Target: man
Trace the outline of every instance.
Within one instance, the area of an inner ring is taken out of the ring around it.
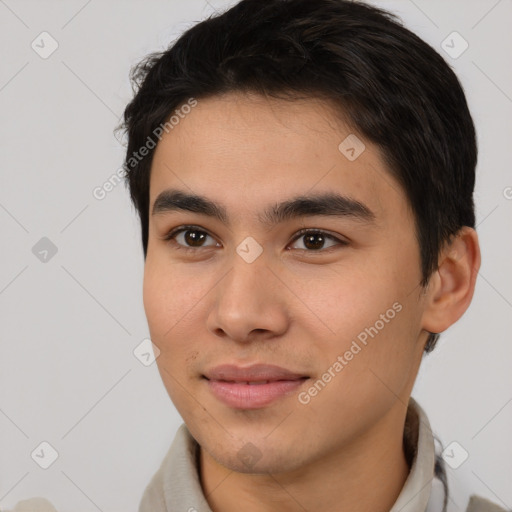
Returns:
[[[447,510],[449,498],[442,458],[435,454],[433,436],[426,413],[410,396],[423,354],[432,351],[440,334],[462,316],[472,300],[480,259],[472,199],[477,155],[474,127],[460,83],[442,57],[388,13],[360,2],[341,0],[243,0],[229,10],[192,27],[167,51],[147,57],[132,73],[139,90],[124,112],[128,143],[125,165],[131,196],[140,216],[145,259],[144,306],[163,384],[184,421],[161,466],[146,489],[138,511],[257,512],[290,511],[427,512]],[[466,511],[504,511],[485,499],[472,495]]]
[[[132,72],[139,91],[124,113],[128,142],[125,166],[132,199],[140,215],[145,259],[144,304],[153,343],[159,350],[157,364],[165,386],[184,422],[160,468],[148,486],[141,501],[139,512],[185,510],[202,512],[336,510],[385,512],[447,510],[448,498],[442,458],[435,456],[432,432],[424,411],[410,396],[423,354],[433,349],[440,334],[461,317],[471,302],[480,261],[472,195],[477,154],[474,126],[459,81],[441,56],[388,13],[362,3],[342,0],[243,0],[232,8],[191,28],[167,51],[150,56]],[[473,495],[466,510],[504,510]]]

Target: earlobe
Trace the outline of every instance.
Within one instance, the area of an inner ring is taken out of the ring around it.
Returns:
[[[422,318],[422,328],[430,332],[440,333],[456,322],[468,308],[473,296],[478,271],[480,267],[481,259],[478,237],[475,230],[469,227],[465,226],[456,234],[450,242],[445,245],[439,257],[439,267],[431,276],[428,287],[425,307]]]

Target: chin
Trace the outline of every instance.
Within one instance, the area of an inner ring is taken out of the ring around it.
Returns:
[[[226,443],[221,446],[217,445],[217,449],[211,450],[208,445],[202,445],[214,460],[219,464],[234,472],[249,474],[275,474],[293,471],[300,468],[304,463],[295,446],[284,446],[282,440],[277,440],[276,446],[263,439],[259,442],[253,438],[248,438],[243,440],[228,444],[228,450],[226,450]]]

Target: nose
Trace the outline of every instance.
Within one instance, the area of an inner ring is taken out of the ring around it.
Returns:
[[[213,303],[207,319],[207,326],[209,331],[222,338],[230,339],[238,343],[248,343],[255,340],[268,339],[284,334],[288,328],[289,318],[285,292],[281,283],[262,255],[250,264],[237,254],[234,254],[231,268],[215,288],[215,294]]]

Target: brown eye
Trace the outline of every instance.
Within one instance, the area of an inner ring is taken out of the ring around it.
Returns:
[[[165,240],[170,241],[179,249],[186,249],[194,250],[195,248],[199,248],[215,246],[216,244],[215,240],[206,232],[194,226],[184,226],[171,231],[165,238]],[[206,245],[205,242],[210,237],[214,243]]]
[[[348,245],[348,243],[320,230],[310,230],[302,230],[294,240],[295,241],[302,240],[304,248],[299,247],[298,250],[305,250],[309,252],[321,251],[337,245]],[[329,239],[334,242],[338,242],[326,247],[324,246]]]
[[[188,244],[195,247],[203,245],[204,241],[208,235],[206,233],[196,230],[188,230],[183,232],[184,234],[184,241]]]

